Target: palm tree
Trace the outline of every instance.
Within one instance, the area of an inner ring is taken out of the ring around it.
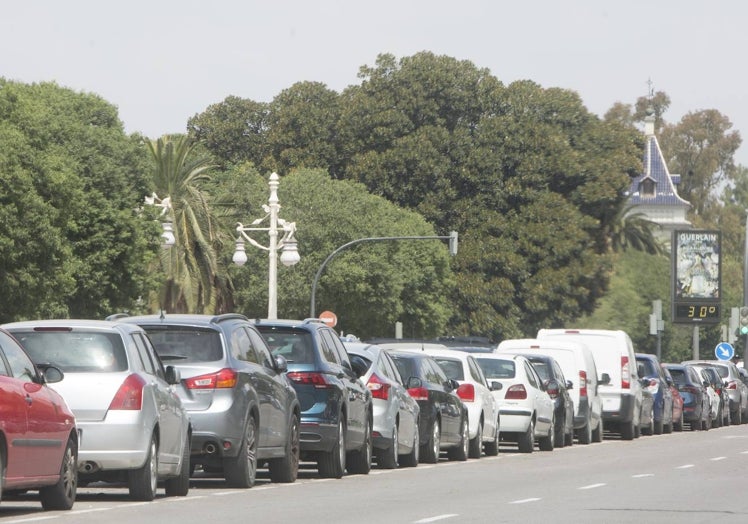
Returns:
[[[229,296],[230,280],[219,272],[218,257],[223,239],[216,219],[209,204],[207,195],[199,186],[210,179],[208,172],[213,167],[209,158],[195,155],[195,143],[185,135],[163,137],[147,143],[154,162],[153,186],[157,195],[170,199],[175,241],[173,247],[162,252],[162,259],[167,275],[167,280],[160,293],[159,307],[170,312],[211,313],[223,307]]]
[[[611,224],[608,236],[609,247],[612,252],[620,252],[631,249],[655,255],[665,254],[666,251],[662,244],[655,236],[654,231],[660,228],[659,224],[647,219],[645,214],[640,212],[633,212],[633,206],[624,200],[618,208]]]

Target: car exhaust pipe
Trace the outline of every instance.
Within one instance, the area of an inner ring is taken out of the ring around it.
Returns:
[[[206,443],[203,449],[204,449],[204,453],[208,455],[212,455],[216,453],[217,451],[217,447],[214,443],[210,442]]]
[[[95,462],[90,461],[86,461],[79,466],[79,472],[86,474],[96,473],[100,468]]]

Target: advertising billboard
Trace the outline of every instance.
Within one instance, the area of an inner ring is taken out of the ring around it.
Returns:
[[[721,321],[721,232],[710,230],[677,230],[673,232],[672,247],[673,276],[672,283],[672,322],[677,323],[697,323],[716,324]]]

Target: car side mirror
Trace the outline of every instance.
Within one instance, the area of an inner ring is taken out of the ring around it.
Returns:
[[[501,382],[497,381],[491,381],[489,385],[490,387],[490,391],[498,391],[502,389],[503,389],[503,385]]]
[[[566,380],[566,389],[568,390],[572,390],[573,388],[573,382],[572,384],[571,380]]]
[[[602,374],[598,381],[601,384],[605,385],[610,384],[611,380],[610,375],[607,373],[602,373]]]
[[[673,380],[671,378],[667,377],[666,378],[666,382],[668,386],[672,387],[674,384]]]
[[[459,383],[454,379],[448,379],[446,383],[445,384],[445,389],[449,392],[457,390],[459,387]]]
[[[414,376],[410,376],[412,377],[409,377],[406,383],[406,387],[407,389],[418,388],[422,387],[422,382],[420,378]]]
[[[368,366],[364,359],[357,355],[350,355],[349,357],[351,362],[350,366],[351,366],[353,371],[356,375],[359,378],[367,372]]]
[[[704,387],[710,387],[711,384],[710,384],[708,380],[707,382],[706,380],[704,381],[703,382]]]
[[[48,384],[55,383],[62,381],[64,377],[63,371],[58,367],[54,365],[50,364],[37,364],[37,366],[41,372],[41,377],[44,383]]]
[[[285,357],[281,355],[276,355],[274,358],[274,362],[275,368],[278,373],[284,373],[288,371],[288,363]]]
[[[166,366],[165,371],[165,379],[168,384],[173,385],[181,383],[181,374],[179,370],[173,366]]]

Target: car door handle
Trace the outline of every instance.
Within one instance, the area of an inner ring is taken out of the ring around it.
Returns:
[[[33,400],[31,396],[27,394],[25,398],[26,403],[29,405],[31,405],[33,402]]]

